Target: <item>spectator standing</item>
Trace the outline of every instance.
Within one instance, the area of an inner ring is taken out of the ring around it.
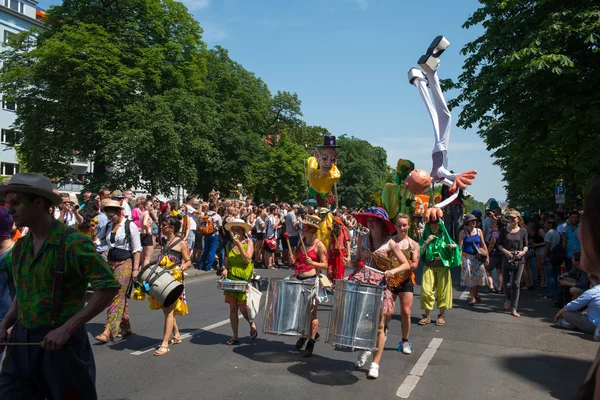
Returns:
[[[98,193],[98,195],[100,199],[100,201],[107,199],[110,199],[111,192],[110,189],[106,188],[102,188]]]
[[[55,218],[69,227],[74,228],[84,220],[79,213],[78,209],[74,206],[74,202],[72,202],[68,193],[63,193],[59,196],[61,196],[62,201],[55,210]]]
[[[61,198],[53,193],[51,181],[40,174],[22,173],[13,176],[10,183],[0,187],[0,191],[7,194],[8,210],[17,226],[28,226],[31,233],[19,240],[6,260],[6,267],[12,270],[16,289],[16,295],[10,309],[0,324],[0,343],[9,340],[8,330],[11,326],[10,343],[41,342],[40,346],[12,346],[7,350],[0,375],[0,398],[5,399],[49,398],[54,399],[97,399],[95,376],[95,364],[85,325],[90,320],[106,308],[117,292],[120,285],[95,250],[89,238],[56,221],[48,211],[52,207],[61,203]],[[95,292],[86,305],[85,294],[89,282]]]
[[[568,270],[573,269],[572,258],[575,252],[581,252],[581,247],[579,237],[578,235],[580,215],[578,211],[571,211],[569,214],[569,223],[564,234],[563,239],[564,247],[566,251],[566,258],[565,263]]]
[[[185,214],[188,220],[188,227],[187,238],[184,238],[186,241],[189,249],[194,249],[196,236],[197,232],[197,223],[195,217],[197,215],[197,211],[194,207],[194,203],[196,200],[195,196],[191,195],[186,196]]]
[[[559,246],[562,246],[561,237],[556,228],[556,221],[548,220],[546,224],[546,230],[547,232],[544,238],[545,245],[544,252],[546,283],[546,293],[540,296],[541,299],[549,300],[553,300],[555,295],[558,291],[558,277],[560,268],[560,264],[557,263],[552,256],[552,252]]]
[[[204,247],[199,265],[199,269],[206,271],[209,271],[213,269],[214,260],[217,250],[219,242],[219,234],[222,224],[222,218],[217,212],[217,203],[211,202],[208,208],[208,212],[204,216],[199,229],[204,237]]]
[[[502,293],[503,286],[502,263],[502,254],[498,249],[499,232],[497,219],[493,218],[491,221],[490,228],[491,231],[489,243],[487,247],[489,252],[489,263],[486,267],[487,273],[487,279],[490,292],[498,293]],[[493,273],[495,270],[497,274],[497,285],[495,289],[494,287]]]
[[[547,284],[547,279],[545,271],[545,258],[544,254],[545,248],[545,244],[544,240],[546,232],[543,228],[542,222],[540,217],[538,214],[534,214],[532,218],[533,220],[533,229],[534,233],[532,246],[535,250],[536,269],[538,274],[540,278],[540,286],[545,289]]]
[[[275,253],[277,249],[276,230],[277,232],[277,206],[273,203],[269,208],[269,215],[267,216],[265,230],[265,241],[269,241],[270,243],[275,242],[274,246],[265,243],[264,248],[265,252],[264,254],[265,268],[270,269],[275,269],[274,265],[275,263]]]
[[[478,294],[479,286],[486,286],[486,275],[485,266],[489,265],[490,260],[482,231],[476,227],[477,219],[473,214],[467,214],[464,219],[465,227],[459,234],[459,243],[462,253],[461,276],[461,285],[466,286],[471,294],[472,299],[469,305],[473,306],[482,300]],[[487,255],[485,261],[480,260],[478,254],[478,248],[483,249]]]
[[[520,282],[524,267],[524,257],[528,249],[528,239],[526,229],[520,226],[521,221],[519,211],[513,210],[508,213],[509,221],[509,225],[502,230],[498,242],[498,248],[503,254],[503,264],[502,268],[504,287],[506,298],[504,309],[509,310],[512,316],[521,317],[517,311],[520,294]]]
[[[263,256],[264,254],[264,242],[266,227],[266,221],[268,214],[267,208],[262,204],[259,208],[259,214],[256,219],[254,225],[254,234],[256,239],[254,255],[255,265],[262,264],[264,260]]]
[[[286,266],[291,267],[290,256],[291,254],[295,254],[295,250],[297,246],[299,238],[298,231],[298,223],[297,219],[296,214],[298,207],[297,205],[294,205],[286,214],[284,218],[283,228],[286,235],[288,235],[288,239],[283,238],[282,242],[283,248],[283,261]],[[290,249],[287,243],[289,239]]]
[[[123,193],[124,197],[123,203],[122,204],[124,208],[123,214],[127,219],[131,219],[132,217],[133,195],[133,191],[130,189],[125,189]]]

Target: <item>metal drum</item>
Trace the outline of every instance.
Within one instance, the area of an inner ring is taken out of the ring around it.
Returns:
[[[217,288],[221,290],[229,291],[234,292],[246,292],[248,283],[247,281],[232,280],[226,279],[217,280]]]
[[[377,335],[383,296],[384,287],[346,280],[337,280],[335,286],[333,306],[326,342],[332,345],[354,349],[376,350]]]
[[[273,279],[269,282],[265,312],[265,317],[263,329],[263,333],[268,334],[290,336],[307,336],[308,332],[307,316],[310,312],[309,308],[310,304],[311,291],[314,285],[314,281],[303,281],[293,280]]]

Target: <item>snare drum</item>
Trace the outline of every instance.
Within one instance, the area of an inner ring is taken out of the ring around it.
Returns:
[[[305,337],[309,331],[307,326],[310,319],[308,316],[311,310],[311,293],[314,286],[314,279],[309,281],[273,279],[269,282],[265,312],[265,317],[263,329],[263,333],[268,334],[290,336],[298,336]]]
[[[217,288],[221,290],[229,291],[234,292],[246,292],[248,283],[247,281],[232,280],[226,279],[217,280]]]
[[[329,323],[326,343],[341,347],[353,349],[375,350],[383,296],[384,287],[348,280],[337,280],[335,286],[333,308]]]

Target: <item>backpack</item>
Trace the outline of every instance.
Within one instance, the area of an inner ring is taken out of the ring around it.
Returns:
[[[205,214],[198,228],[199,232],[204,235],[209,236],[209,235],[213,235],[216,231],[213,218],[209,215]]]

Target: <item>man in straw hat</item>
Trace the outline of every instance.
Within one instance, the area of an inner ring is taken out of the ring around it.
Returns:
[[[8,330],[12,327],[10,342],[0,375],[0,399],[13,398],[17,399],[44,398],[61,399],[65,398],[96,399],[95,362],[84,324],[103,311],[116,294],[120,286],[107,266],[102,260],[88,237],[54,219],[49,210],[61,202],[61,197],[53,192],[51,182],[44,176],[32,173],[14,175],[9,184],[0,186],[0,193],[5,193],[9,212],[17,225],[28,226],[30,233],[17,242],[10,257],[6,258],[7,268],[12,268],[16,289],[16,296],[8,313],[0,324],[0,344],[9,340]],[[95,292],[85,306],[85,293],[89,282]]]

